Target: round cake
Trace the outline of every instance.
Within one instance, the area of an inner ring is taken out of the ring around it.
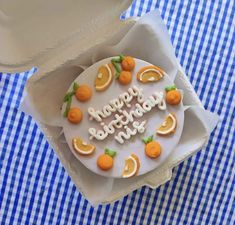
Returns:
[[[63,131],[67,142],[72,153],[89,169],[99,175],[118,178],[128,178],[144,174],[160,166],[174,150],[178,143],[183,129],[184,119],[184,111],[182,101],[182,93],[177,88],[165,71],[159,67],[142,60],[128,56],[118,56],[104,59],[94,64],[81,73],[74,81],[65,95],[62,108],[63,124]]]

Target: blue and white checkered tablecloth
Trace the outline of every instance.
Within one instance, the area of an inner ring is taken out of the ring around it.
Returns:
[[[138,190],[110,205],[93,208],[76,189],[70,178],[63,168],[58,159],[32,118],[21,113],[17,109],[22,99],[23,89],[28,77],[34,73],[37,69],[32,69],[28,72],[12,75],[4,73],[0,74],[0,190],[0,224],[7,224],[146,224],[235,224],[235,144],[235,67],[235,2],[231,0],[217,1],[199,0],[185,1],[148,0],[144,1],[136,1],[132,6],[123,16],[128,17],[132,15],[139,16],[153,9],[158,8],[169,31],[176,54],[179,60],[206,109],[219,114],[222,120],[210,137],[208,145],[195,155],[174,169],[172,180],[155,190],[145,187]]]

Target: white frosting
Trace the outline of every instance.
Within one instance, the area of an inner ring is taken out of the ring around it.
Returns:
[[[119,142],[121,144],[123,144],[125,140],[129,140],[130,138],[138,133],[143,133],[145,131],[145,127],[146,121],[141,122],[141,123],[137,121],[136,121],[132,124],[134,128],[133,130],[126,126],[124,127],[125,131],[125,132],[122,131],[118,133],[115,137],[115,140]]]
[[[133,98],[134,97],[127,92],[125,92],[118,97],[124,102],[127,107],[131,107],[130,101],[131,102]]]
[[[111,100],[109,104],[111,105],[111,108],[112,106],[115,110],[116,111],[120,110],[123,106],[124,104],[124,102],[117,98],[118,99],[115,99]]]
[[[142,117],[145,112],[145,111],[139,103],[138,103],[135,105],[136,109],[134,110],[134,114],[136,118],[138,118]]]
[[[127,140],[138,133],[142,133],[145,131],[145,127],[146,121],[141,122],[135,121],[135,119],[142,118],[144,114],[151,111],[154,107],[158,107],[161,110],[166,110],[166,104],[164,98],[163,92],[155,92],[145,100],[143,95],[142,90],[135,86],[128,89],[128,92],[125,92],[119,95],[119,97],[112,100],[100,110],[96,110],[91,107],[88,108],[88,112],[91,118],[93,118],[101,124],[102,129],[89,128],[90,139],[94,138],[98,140],[102,140],[115,133],[116,129],[124,128],[125,131],[121,131],[115,136],[115,140],[122,144]],[[137,103],[135,104],[135,108],[128,112],[122,109],[124,106],[131,107],[130,103],[135,96],[137,99]],[[103,122],[103,119],[108,117],[115,112],[114,119],[110,121],[107,125]],[[134,128],[132,129],[127,126],[130,122]]]
[[[88,113],[90,116],[90,120],[93,120],[93,117],[96,121],[101,122],[102,121],[102,117],[106,116],[104,115],[105,114],[101,112],[101,111],[93,109],[95,108],[89,107],[88,109]]]
[[[126,120],[122,120],[122,124],[125,125],[126,125],[131,122],[131,124],[134,120],[133,115],[134,117],[134,111],[130,111],[129,113],[125,110],[123,110],[122,113],[125,119]]]
[[[90,135],[90,139],[91,141],[94,137],[98,140],[104,140],[108,135],[108,133],[102,130],[95,131],[97,130],[94,128],[89,128],[89,130],[88,130],[91,136]]]
[[[138,133],[144,133],[145,131],[145,127],[144,126],[146,123],[146,121],[141,122],[141,123],[137,121],[136,120],[133,124],[133,127],[137,129]]]
[[[152,107],[153,107],[149,99],[147,99],[143,104],[142,106],[144,110],[148,112],[151,111]]]
[[[134,86],[130,88],[129,87],[128,91],[121,94],[116,98],[110,101],[109,104],[104,106],[100,112],[100,110],[96,110],[92,107],[89,107],[88,109],[88,113],[90,116],[91,120],[94,119],[99,122],[103,120],[102,119],[109,117],[112,113],[118,111],[118,112],[122,112],[122,110],[121,110],[124,105],[124,103],[127,107],[131,107],[131,105],[130,103],[134,97],[137,97],[137,101],[141,104],[144,100],[142,90],[135,86]]]

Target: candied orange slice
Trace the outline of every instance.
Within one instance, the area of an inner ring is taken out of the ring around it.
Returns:
[[[140,165],[139,159],[136,155],[132,154],[125,160],[125,165],[124,169],[123,174],[122,173],[123,178],[127,178],[137,175]]]
[[[154,82],[158,81],[164,76],[165,72],[160,68],[156,66],[146,66],[142,68],[141,68],[137,74],[137,80],[138,80],[143,83]]]
[[[107,89],[111,83],[113,79],[113,69],[112,64],[107,64],[99,67],[97,75],[95,81],[95,87],[97,91],[103,91]]]
[[[79,154],[84,155],[88,155],[92,154],[95,150],[96,149],[94,145],[88,144],[81,139],[82,138],[76,137],[78,138],[74,138],[73,137],[72,142],[74,148]]]
[[[171,112],[165,119],[161,126],[157,129],[157,134],[162,135],[167,135],[175,132],[175,131],[177,124],[176,117]]]

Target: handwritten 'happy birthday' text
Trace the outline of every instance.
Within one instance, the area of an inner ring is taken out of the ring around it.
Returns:
[[[125,131],[121,131],[115,136],[115,140],[122,144],[124,143],[124,140],[127,140],[138,133],[143,133],[145,130],[146,121],[139,122],[134,120],[140,118],[146,113],[150,111],[155,107],[157,107],[161,110],[166,110],[166,106],[164,98],[163,92],[155,92],[145,100],[143,95],[142,90],[135,86],[132,87],[128,89],[128,91],[121,94],[116,98],[112,100],[100,110],[96,110],[91,107],[88,108],[88,112],[91,120],[95,119],[102,127],[102,129],[98,130],[94,128],[89,128],[90,139],[94,138],[98,140],[103,140],[108,137],[108,135],[114,134],[116,129],[124,128]],[[131,106],[131,101],[136,97],[136,103],[134,109],[128,112],[122,108],[125,106],[129,109]],[[114,119],[107,124],[105,124],[102,120],[112,115],[111,114],[115,112]],[[131,122],[133,129],[132,129],[127,126]]]

